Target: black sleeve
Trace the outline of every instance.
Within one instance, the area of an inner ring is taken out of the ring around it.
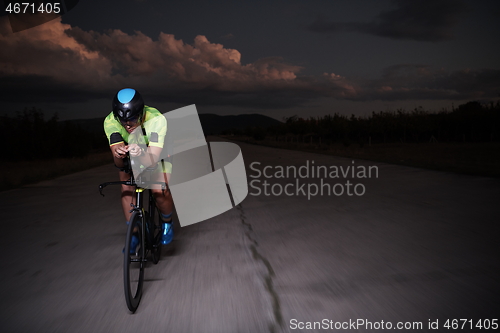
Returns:
[[[116,132],[114,133],[112,133],[110,137],[110,145],[116,144],[117,143],[124,142],[124,140],[120,133]]]

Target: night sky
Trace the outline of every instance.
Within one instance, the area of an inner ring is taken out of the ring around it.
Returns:
[[[34,28],[12,34],[7,15],[0,16],[0,114],[12,114],[27,107],[41,108],[47,116],[57,112],[60,119],[104,117],[110,110],[112,97],[120,88],[133,87],[141,92],[147,104],[164,112],[195,103],[200,113],[232,114],[259,113],[278,119],[294,115],[306,117],[337,113],[344,114],[369,115],[373,111],[411,110],[420,107],[434,112],[473,100],[487,102],[500,100],[500,1],[405,0],[389,1],[239,1],[83,0],[68,13],[59,18]]]

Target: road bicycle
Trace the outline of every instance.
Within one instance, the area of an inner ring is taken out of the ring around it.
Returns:
[[[134,314],[141,300],[144,277],[144,270],[148,261],[157,264],[160,258],[161,253],[162,223],[160,217],[160,212],[156,205],[155,199],[151,190],[146,188],[152,185],[161,185],[162,190],[168,190],[168,185],[164,182],[151,181],[151,177],[155,175],[154,168],[146,168],[136,179],[131,173],[131,178],[126,181],[120,181],[106,182],[99,185],[100,194],[104,196],[103,191],[104,187],[111,185],[120,185],[122,184],[136,187],[135,191],[136,195],[136,203],[131,205],[131,210],[132,214],[128,224],[127,232],[124,251],[124,285],[125,297],[128,309]],[[139,243],[136,249],[131,249],[132,238],[134,234],[139,239]],[[147,210],[145,210],[144,197],[144,191],[148,192]],[[126,163],[126,172],[130,172],[129,163]]]

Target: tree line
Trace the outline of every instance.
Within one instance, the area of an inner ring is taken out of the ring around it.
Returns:
[[[321,117],[300,118],[295,116],[285,118],[283,123],[265,127],[254,126],[241,129],[225,130],[222,134],[248,135],[259,141],[270,137],[276,140],[327,144],[339,142],[349,145],[356,142],[362,145],[366,143],[419,142],[500,142],[500,101],[484,105],[476,101],[471,101],[449,111],[431,112],[418,108],[408,113],[401,109],[394,112],[386,111],[374,112],[368,117],[339,115],[338,113]],[[16,116],[0,116],[0,130],[3,144],[0,160],[31,160],[40,159],[84,157],[94,150],[107,148],[107,142],[103,131],[91,131],[74,121],[59,121],[57,114],[46,119],[42,110],[35,108],[25,108],[23,112],[18,112]]]
[[[23,112],[18,112],[16,116],[0,116],[0,129],[3,140],[2,154],[0,154],[2,160],[33,160],[37,159],[66,158],[83,157],[89,154],[92,150],[99,149],[107,146],[104,133],[96,133],[88,131],[72,121],[59,121],[57,114],[47,119],[46,119],[42,110],[35,108],[25,108]]]
[[[285,118],[283,123],[266,128],[258,127],[249,127],[242,131],[232,131],[232,134],[243,134],[251,136],[257,140],[262,140],[267,137],[273,137],[278,140],[295,140],[305,142],[326,143],[341,142],[347,145],[351,143],[358,143],[362,145],[368,142],[379,143],[402,142],[500,142],[500,102],[483,105],[475,100],[448,111],[432,112],[425,111],[420,107],[408,113],[401,109],[394,112],[386,111],[374,112],[368,117],[364,117],[352,115],[350,117],[337,114],[305,119],[294,116]]]

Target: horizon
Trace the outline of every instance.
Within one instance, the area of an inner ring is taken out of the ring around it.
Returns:
[[[323,119],[328,116],[334,116],[336,115],[348,119],[353,116],[361,120],[368,120],[375,114],[381,115],[384,114],[400,114],[411,115],[417,112],[422,112],[426,114],[443,114],[441,113],[449,114],[459,109],[459,107],[472,103],[478,103],[483,108],[493,107],[497,108],[500,104],[500,100],[496,101],[496,103],[492,101],[486,103],[472,100],[455,106],[453,103],[451,109],[445,108],[438,110],[427,110],[421,107],[414,108],[413,110],[398,109],[394,110],[385,110],[373,111],[370,113],[360,115],[350,114],[352,115],[338,113],[338,112],[320,115],[321,116],[316,116],[302,117],[296,114],[281,119],[277,119],[264,114],[258,113],[231,114],[223,115],[212,113],[199,113],[199,116],[235,117],[244,116],[254,116],[254,115],[266,117],[284,124],[287,119],[295,118],[304,120],[317,119]],[[5,117],[14,118],[32,110],[41,111],[44,121],[56,116],[58,122],[65,121],[77,121],[102,120],[106,117],[79,118],[66,119],[60,118],[56,112],[49,115],[42,109],[34,107],[26,107],[21,111],[16,111],[15,114],[4,114],[0,115]],[[169,110],[163,114],[174,110]]]

